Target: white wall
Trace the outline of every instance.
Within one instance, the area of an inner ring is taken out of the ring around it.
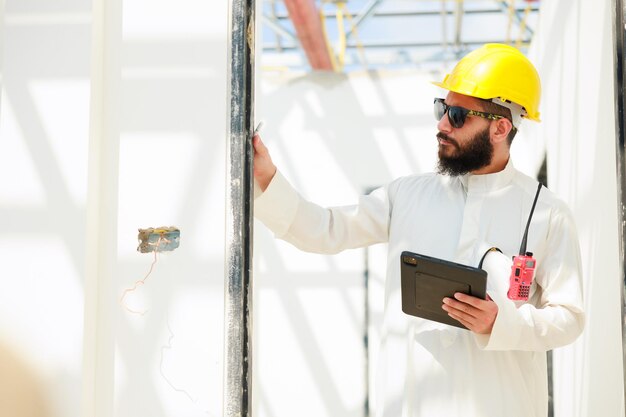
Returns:
[[[546,141],[549,187],[567,201],[574,213],[579,231],[583,261],[585,298],[588,322],[583,334],[574,345],[554,351],[555,389],[555,416],[624,416],[624,399],[620,311],[621,275],[618,268],[618,225],[616,195],[614,82],[612,2],[591,0],[561,0],[543,2],[539,26],[530,56],[538,65],[543,85],[542,122],[534,133]]]
[[[96,328],[86,341],[86,354],[93,356],[86,363],[95,363],[93,369],[86,368],[85,415],[109,416],[221,416],[222,396],[224,193],[224,170],[226,111],[226,4],[194,0],[178,1],[175,6],[169,1],[103,1],[96,2],[99,8],[94,14],[97,43],[92,76],[92,106],[100,111],[92,112],[90,183],[90,240],[93,257],[88,266],[87,320]],[[152,255],[137,253],[137,228],[175,226],[181,229],[180,247],[173,252],[160,255],[148,279],[119,303],[124,291],[146,276],[153,261]]]
[[[102,416],[221,415],[224,206],[224,155],[226,60],[226,4],[190,0],[173,3],[164,1],[8,0],[2,3],[2,95],[0,111],[0,260],[0,414],[15,416]],[[130,307],[149,310],[143,317],[128,313],[118,302],[123,290],[146,275],[153,258],[136,253],[138,227],[177,225],[182,231],[181,248],[160,258],[146,284],[126,299]]]
[[[85,238],[90,60],[90,29],[91,5],[89,1],[6,0],[0,3],[2,21],[0,26],[2,87],[0,113],[0,304],[0,414],[15,416],[77,416],[79,411],[82,380],[83,304]]]

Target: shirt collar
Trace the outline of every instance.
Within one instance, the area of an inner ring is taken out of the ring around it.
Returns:
[[[495,173],[479,175],[467,174],[459,177],[460,180],[466,193],[469,192],[485,192],[502,188],[507,185],[512,181],[515,171],[511,158],[509,158],[507,164],[503,170]]]

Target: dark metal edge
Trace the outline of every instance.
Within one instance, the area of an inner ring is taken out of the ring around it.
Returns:
[[[253,152],[251,139],[254,116],[254,39],[255,7],[254,0],[231,0],[229,11],[228,68],[228,114],[226,196],[225,286],[224,373],[223,416],[228,417],[245,417],[251,415],[252,399],[252,319],[252,254],[253,232]]]
[[[625,102],[624,91],[624,38],[625,34],[624,27],[625,22],[624,15],[624,5],[622,0],[613,0],[613,35],[614,57],[614,85],[616,144],[617,189],[618,203],[619,243],[619,270],[621,274],[621,309],[623,362],[625,382],[624,387],[624,398],[626,402],[626,319],[626,272],[624,258],[624,252],[626,248],[626,218],[625,214],[626,202],[626,161],[624,129],[625,124],[624,115]]]

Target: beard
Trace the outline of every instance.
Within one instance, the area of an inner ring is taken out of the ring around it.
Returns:
[[[449,141],[451,145],[439,145],[437,173],[453,176],[460,176],[482,168],[490,164],[493,156],[494,149],[490,141],[489,125],[484,130],[479,132],[470,139],[466,144],[462,146],[455,140],[441,132],[437,133],[437,137]],[[444,155],[443,146],[455,147],[451,155]]]

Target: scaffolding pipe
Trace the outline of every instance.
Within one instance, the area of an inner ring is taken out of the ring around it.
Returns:
[[[363,8],[355,18],[352,24],[352,30],[348,32],[346,36],[346,40],[351,38],[354,29],[358,29],[360,25],[374,14],[376,9],[382,2],[382,0],[370,0],[370,2],[363,7]]]
[[[513,20],[520,26],[521,26],[523,19],[520,13],[525,11],[513,6],[512,16]],[[502,12],[506,12],[509,10],[509,6],[507,4],[507,0],[500,0],[497,2]],[[522,30],[519,31],[521,36],[522,31],[525,31],[527,36],[531,38],[534,34],[534,32],[531,28],[526,25]],[[527,7],[531,6],[530,7],[529,11],[538,12],[540,8],[532,7],[529,2]]]
[[[280,42],[280,38],[281,36],[295,43],[299,42],[297,36],[290,32],[279,23],[276,18],[263,14],[261,17],[263,23],[264,23],[277,34],[277,43],[276,50],[280,53],[282,46]]]
[[[445,54],[448,48],[447,21],[447,17],[448,13],[447,8],[447,0],[443,0],[441,3],[441,8],[440,13],[441,17],[442,37],[442,49]]]
[[[461,52],[463,47],[461,38],[463,14],[464,12],[464,7],[463,0],[457,0],[455,12],[455,25],[456,29],[455,36],[455,46],[457,54]]]
[[[441,14],[441,11],[434,10],[406,11],[384,10],[380,11],[376,10],[367,15],[363,15],[364,11],[370,7],[366,5],[363,10],[357,13],[350,13],[350,17],[353,19],[361,18],[359,26],[364,23],[361,19],[377,18],[417,17],[422,17],[437,16]],[[466,15],[479,15],[502,14],[504,9],[500,8],[478,9],[466,9],[462,12]],[[288,14],[280,13],[276,13],[274,17],[277,21],[290,19]],[[323,12],[322,14],[325,19],[331,20],[336,18],[336,14],[331,12]],[[517,7],[515,10],[517,14],[523,13],[526,9]],[[529,12],[537,13],[540,9],[537,7],[531,7]],[[447,10],[446,13],[449,16],[453,16],[456,12],[453,10]],[[447,2],[448,0],[438,0],[441,2]],[[521,16],[520,14],[518,20],[521,21]],[[456,1],[458,0],[449,0]]]
[[[252,253],[253,217],[253,150],[251,141],[254,111],[254,65],[255,9],[254,0],[230,0],[228,52],[229,58],[227,95],[228,105],[228,133],[226,183],[225,287],[224,370],[223,417],[247,417],[251,415],[252,395],[251,359],[252,355]]]

